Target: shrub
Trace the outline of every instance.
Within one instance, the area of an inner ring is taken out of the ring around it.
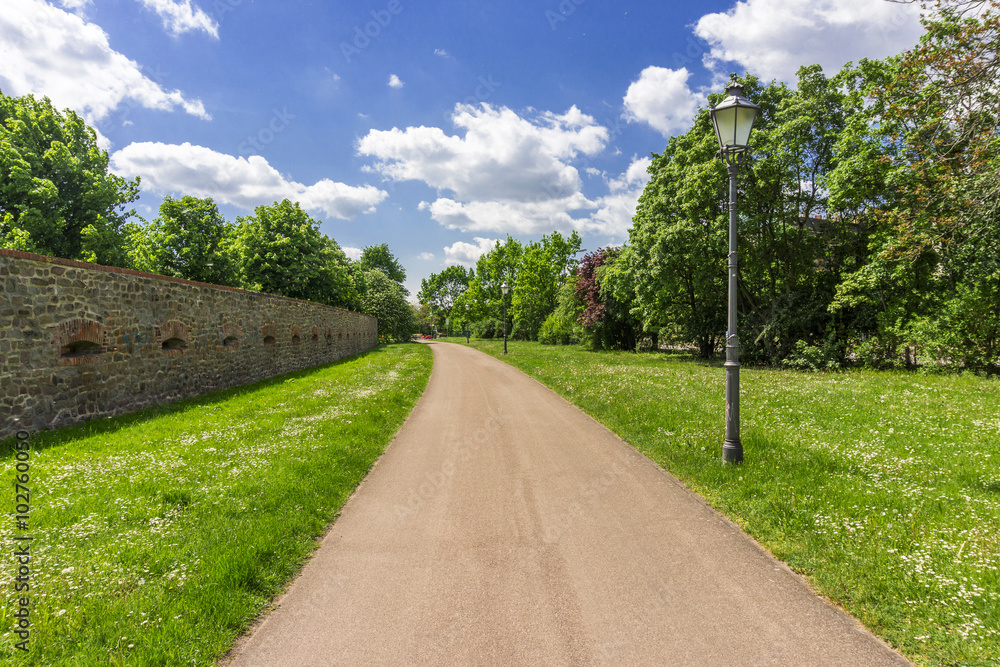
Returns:
[[[538,336],[539,343],[550,345],[563,345],[578,344],[583,339],[583,327],[576,323],[574,317],[558,310],[548,316],[541,326]]]
[[[829,370],[836,370],[841,368],[840,357],[840,350],[834,345],[832,337],[822,345],[810,345],[801,339],[796,342],[794,352],[781,362],[786,367],[812,371]]]
[[[478,338],[485,339],[493,339],[503,336],[503,324],[499,319],[493,318],[487,318],[474,323],[470,327],[471,333]]]

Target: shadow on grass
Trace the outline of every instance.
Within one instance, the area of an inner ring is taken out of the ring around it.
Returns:
[[[385,349],[387,345],[381,344],[367,350],[321,365],[277,375],[250,383],[212,391],[207,393],[145,408],[135,412],[109,417],[99,417],[77,424],[31,433],[30,443],[33,451],[48,449],[85,437],[115,433],[128,427],[146,422],[163,416],[181,413],[194,408],[208,406],[294,379],[306,377],[329,368],[358,360]],[[16,437],[11,437],[0,441],[0,457],[13,456]]]

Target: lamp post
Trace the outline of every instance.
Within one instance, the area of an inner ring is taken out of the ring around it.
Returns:
[[[465,307],[466,316],[465,321],[465,332],[467,340],[467,344],[469,343],[470,339],[469,316],[470,304],[466,303],[464,307]]]
[[[726,370],[726,430],[723,448],[723,462],[736,464],[742,461],[743,451],[740,438],[739,395],[739,344],[737,332],[737,177],[739,165],[744,162],[749,153],[749,138],[759,107],[743,97],[744,87],[736,80],[735,75],[726,90],[728,97],[710,110],[711,116],[720,146],[720,157],[726,162],[729,175],[729,206],[728,307],[728,329],[726,333],[726,360],[724,366]]]
[[[507,300],[506,298],[509,291],[509,287],[505,281],[501,287],[503,298],[503,324],[504,354],[507,355],[507,342],[506,319],[506,305]]]

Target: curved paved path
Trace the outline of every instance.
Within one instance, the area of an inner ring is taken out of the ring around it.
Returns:
[[[909,665],[847,615],[815,596],[802,580],[669,475],[589,417],[526,375],[471,348],[433,342],[434,368],[427,390],[391,445],[344,508],[319,549],[273,611],[233,650],[234,665],[721,665]]]

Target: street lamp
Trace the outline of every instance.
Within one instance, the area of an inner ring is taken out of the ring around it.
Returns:
[[[506,319],[506,304],[507,300],[506,297],[509,291],[509,287],[505,281],[501,287],[503,298],[503,328],[504,350],[504,354],[507,355],[507,342]]]
[[[465,307],[466,316],[465,323],[465,331],[467,339],[467,345],[470,339],[469,316],[470,304],[466,302]]]
[[[720,146],[720,157],[726,162],[729,175],[729,240],[728,329],[726,333],[726,360],[724,366],[726,370],[726,431],[723,449],[723,462],[737,464],[742,461],[743,453],[739,430],[739,344],[737,333],[737,177],[739,165],[744,162],[749,154],[749,136],[760,107],[743,97],[744,88],[734,76],[726,90],[728,97],[710,110],[711,116]]]

